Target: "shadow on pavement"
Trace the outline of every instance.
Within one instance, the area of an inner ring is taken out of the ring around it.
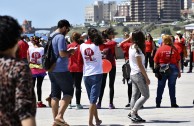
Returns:
[[[176,121],[162,120],[151,120],[145,123],[182,123],[191,122],[189,121]]]

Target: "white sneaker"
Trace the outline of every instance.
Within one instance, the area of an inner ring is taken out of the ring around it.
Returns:
[[[72,109],[72,105],[70,103],[68,106],[68,109]]]

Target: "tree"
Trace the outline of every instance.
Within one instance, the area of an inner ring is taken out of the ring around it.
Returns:
[[[170,28],[166,28],[168,27],[164,28],[161,30],[161,34],[173,35],[172,34]]]
[[[130,31],[128,27],[126,26],[124,26],[122,32],[125,33],[123,32],[128,32],[129,34]]]

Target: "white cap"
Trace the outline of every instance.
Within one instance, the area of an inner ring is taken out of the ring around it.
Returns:
[[[87,33],[84,33],[80,36],[84,37],[82,36],[87,36]]]
[[[176,34],[182,34],[181,31],[177,31]]]

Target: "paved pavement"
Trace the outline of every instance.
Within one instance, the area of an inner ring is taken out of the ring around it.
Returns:
[[[150,97],[146,103],[144,104],[144,108],[139,111],[139,116],[140,114],[142,118],[146,119],[146,123],[132,123],[127,117],[128,112],[129,114],[129,109],[125,109],[124,105],[125,106],[128,102],[127,97],[127,85],[122,84],[122,72],[121,68],[125,60],[121,59],[117,60],[117,69],[115,85],[115,90],[114,103],[117,109],[112,110],[108,109],[109,103],[109,88],[107,84],[105,92],[102,103],[102,109],[98,109],[99,116],[102,121],[102,126],[194,126],[194,108],[192,103],[194,98],[194,73],[187,73],[183,73],[181,78],[177,80],[176,92],[177,100],[177,104],[181,107],[177,108],[170,108],[170,102],[168,90],[168,86],[166,86],[163,96],[163,100],[160,108],[155,108],[155,101],[157,85],[157,80],[154,76],[150,69],[146,70],[151,81],[150,88]],[[76,110],[76,108],[71,109],[67,109],[64,118],[70,125],[75,126],[86,126],[88,123],[88,112],[89,114],[88,107],[89,104],[84,83],[82,83],[82,95],[81,104],[84,105],[84,109],[80,110]],[[51,108],[47,107],[48,108],[38,108],[36,118],[37,126],[51,126],[53,121]],[[46,103],[45,98],[49,95],[50,91],[50,82],[47,75],[44,80],[42,90],[43,88],[43,103]],[[75,105],[75,96],[72,101],[72,105]],[[185,67],[185,72],[188,70],[188,67]]]

